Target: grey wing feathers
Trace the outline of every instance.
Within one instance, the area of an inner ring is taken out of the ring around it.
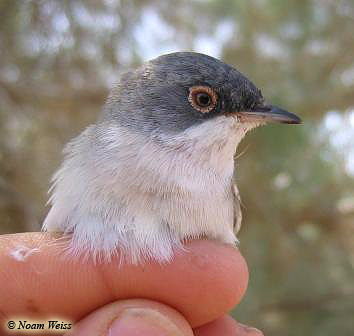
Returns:
[[[233,177],[232,186],[232,190],[234,198],[234,222],[233,226],[234,228],[234,232],[237,234],[240,229],[242,220],[241,203],[241,201],[239,191],[235,182],[235,180]]]

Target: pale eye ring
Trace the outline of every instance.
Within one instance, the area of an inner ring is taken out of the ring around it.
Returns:
[[[191,104],[193,108],[202,113],[208,113],[212,111],[215,107],[217,103],[218,97],[215,91],[211,88],[207,86],[194,86],[189,89],[189,95],[188,99]]]

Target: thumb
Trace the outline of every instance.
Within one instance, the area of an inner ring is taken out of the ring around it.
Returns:
[[[123,300],[114,302],[104,306],[88,315],[76,324],[72,330],[64,335],[69,336],[82,336],[86,335],[101,336],[105,335],[110,336],[136,336],[140,335],[153,336],[193,336],[192,330],[185,318],[178,312],[172,308],[163,304],[154,301],[139,299],[133,299],[131,300]]]

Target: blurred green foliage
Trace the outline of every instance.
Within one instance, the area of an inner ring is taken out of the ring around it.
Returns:
[[[237,159],[237,175],[244,206],[244,220],[240,234],[241,248],[250,265],[250,287],[244,300],[234,313],[237,319],[263,329],[267,335],[354,335],[354,53],[354,4],[352,0],[267,0],[241,1],[223,0],[164,1],[152,0],[60,1],[40,0],[36,1],[6,0],[0,2],[0,225],[1,233],[38,230],[47,210],[45,206],[50,177],[61,160],[60,152],[64,144],[97,117],[111,84],[118,79],[121,72],[161,53],[178,50],[196,50],[219,57],[248,75],[263,91],[265,98],[303,116],[304,126],[267,126],[252,132],[243,143],[239,152],[246,152]]]

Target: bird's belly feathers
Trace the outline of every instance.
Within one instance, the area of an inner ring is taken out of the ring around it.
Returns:
[[[161,261],[166,261],[172,258],[174,249],[182,248],[183,240],[206,237],[219,240],[228,243],[232,243],[236,240],[233,230],[233,202],[232,195],[227,193],[214,197],[207,195],[171,193],[167,196],[163,194],[158,195],[139,193],[134,194],[130,193],[129,200],[122,198],[108,201],[106,196],[100,199],[99,195],[95,195],[95,202],[89,202],[85,204],[95,204],[95,208],[87,208],[84,204],[79,208],[72,208],[65,218],[58,216],[62,209],[52,208],[46,220],[45,227],[48,231],[65,231],[72,234],[72,254],[77,255],[86,254],[108,259],[120,250],[128,261],[135,263],[147,258],[151,258]],[[71,207],[68,203],[66,211]]]
[[[171,260],[175,249],[181,248],[184,240],[202,237],[212,238],[229,243],[237,241],[233,232],[234,212],[234,202],[231,185],[233,164],[225,159],[223,151],[220,158],[213,158],[210,168],[204,160],[199,165],[192,161],[188,154],[164,151],[154,143],[143,143],[143,139],[134,138],[126,143],[117,136],[117,130],[111,132],[113,137],[99,144],[91,141],[92,127],[76,138],[68,149],[69,155],[56,175],[51,201],[52,207],[44,223],[44,229],[48,231],[56,231],[68,233],[71,237],[71,251],[73,255],[86,255],[109,259],[119,251],[130,261],[137,262],[145,258],[151,258],[161,262]],[[102,156],[99,149],[104,148],[112,153]],[[208,155],[201,149],[196,151],[198,157]]]

